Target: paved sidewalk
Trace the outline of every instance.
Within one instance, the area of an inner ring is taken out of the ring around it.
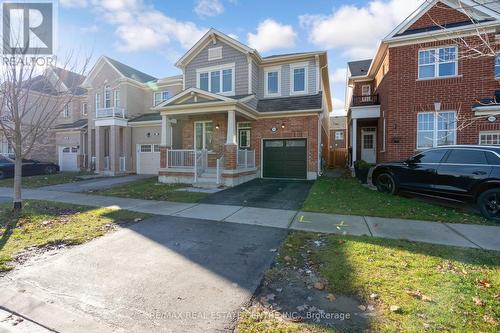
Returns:
[[[150,175],[129,175],[125,176],[107,177],[99,178],[95,178],[86,180],[82,180],[77,182],[67,183],[60,184],[47,186],[39,188],[41,190],[45,190],[65,192],[85,192],[95,190],[100,190],[122,185],[139,180],[147,179],[153,177]]]
[[[25,198],[86,205],[100,207],[112,207],[134,211],[170,216],[263,226],[278,228],[334,234],[359,235],[366,235],[375,237],[397,239],[405,239],[413,241],[437,244],[486,249],[500,251],[500,226],[491,226],[444,223],[384,218],[316,213],[289,210],[222,205],[183,203],[122,198],[34,189],[22,191]],[[0,188],[0,196],[9,197],[13,194],[11,188]]]

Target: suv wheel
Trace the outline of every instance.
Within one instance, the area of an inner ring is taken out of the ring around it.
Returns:
[[[478,207],[484,217],[488,219],[500,222],[500,189],[492,189],[484,192],[479,196],[477,203],[478,203]]]
[[[378,191],[382,193],[391,194],[396,194],[397,192],[397,187],[396,182],[394,178],[391,174],[387,173],[382,173],[377,176],[376,181],[376,186]]]
[[[49,174],[55,174],[57,171],[55,167],[53,166],[47,166],[45,169],[45,174],[51,175]]]

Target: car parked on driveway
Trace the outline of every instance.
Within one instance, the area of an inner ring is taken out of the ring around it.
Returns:
[[[372,172],[372,180],[378,191],[391,194],[395,194],[399,191],[409,192],[432,197],[437,197],[453,201],[471,203],[477,206],[484,217],[500,222],[500,147],[471,145],[469,146],[449,146],[430,149],[416,155],[404,161],[378,164]]]
[[[49,162],[42,162],[34,160],[23,160],[22,165],[22,176],[29,176],[47,174],[53,174],[59,172],[59,166],[53,163]],[[0,179],[8,178],[14,176],[14,160],[0,155]]]

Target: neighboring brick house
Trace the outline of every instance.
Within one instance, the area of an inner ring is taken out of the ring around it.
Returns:
[[[347,147],[347,116],[335,116],[330,118],[330,149],[345,148]]]
[[[315,179],[320,172],[322,160],[328,160],[329,114],[331,107],[331,99],[329,87],[326,52],[311,52],[261,57],[257,51],[212,28],[175,64],[183,71],[184,83],[182,92],[155,108],[162,116],[162,124],[160,181],[232,186],[257,177]]]
[[[362,159],[372,163],[405,159],[422,150],[435,146],[459,144],[500,144],[500,97],[500,59],[490,56],[463,57],[467,49],[463,44],[476,45],[481,43],[477,30],[498,50],[500,24],[500,2],[488,1],[462,1],[463,8],[458,7],[456,1],[427,1],[415,12],[382,41],[373,60],[352,61],[348,65],[348,80],[346,108],[348,112],[350,161]],[[496,93],[499,104],[493,103]]]

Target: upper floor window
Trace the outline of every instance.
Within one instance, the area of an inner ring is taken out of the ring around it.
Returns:
[[[96,93],[95,96],[95,108],[96,110],[100,108],[101,107],[101,103],[100,101],[101,97],[100,93]]]
[[[344,132],[342,131],[336,131],[335,134],[335,140],[344,140]]]
[[[426,112],[418,113],[417,118],[417,149],[423,149],[440,146],[453,145],[456,143],[456,113],[453,111],[446,111],[444,112]]]
[[[158,92],[154,92],[154,106],[156,106],[169,99],[170,98],[170,94],[169,91],[162,91]]]
[[[198,88],[207,91],[214,93],[219,93],[225,95],[230,95],[234,94],[234,64],[229,67],[227,66],[210,69],[201,69],[197,71],[198,77]]]
[[[291,74],[291,94],[293,94],[306,93],[307,89],[307,64],[293,64],[290,66]]]
[[[109,85],[106,85],[104,91],[104,108],[110,108],[111,106],[111,89]]]
[[[456,76],[458,71],[458,64],[457,57],[458,47],[444,47],[442,48],[419,50],[419,57],[418,61],[419,71],[419,79],[424,79],[445,77]]]
[[[371,85],[367,84],[369,85],[363,85],[362,88],[362,102],[370,102],[371,100]]]
[[[495,62],[495,77],[496,79],[500,79],[500,53],[499,51],[496,55]]]
[[[265,95],[267,96],[280,95],[280,90],[281,72],[280,68],[275,68],[271,69],[266,69],[264,73],[265,73]]]
[[[68,118],[70,116],[69,105],[65,105],[63,111],[63,116],[64,118]]]
[[[120,91],[118,90],[114,90],[114,107],[120,107]]]
[[[88,108],[87,103],[82,103],[82,114],[83,116],[87,116],[88,114]]]

